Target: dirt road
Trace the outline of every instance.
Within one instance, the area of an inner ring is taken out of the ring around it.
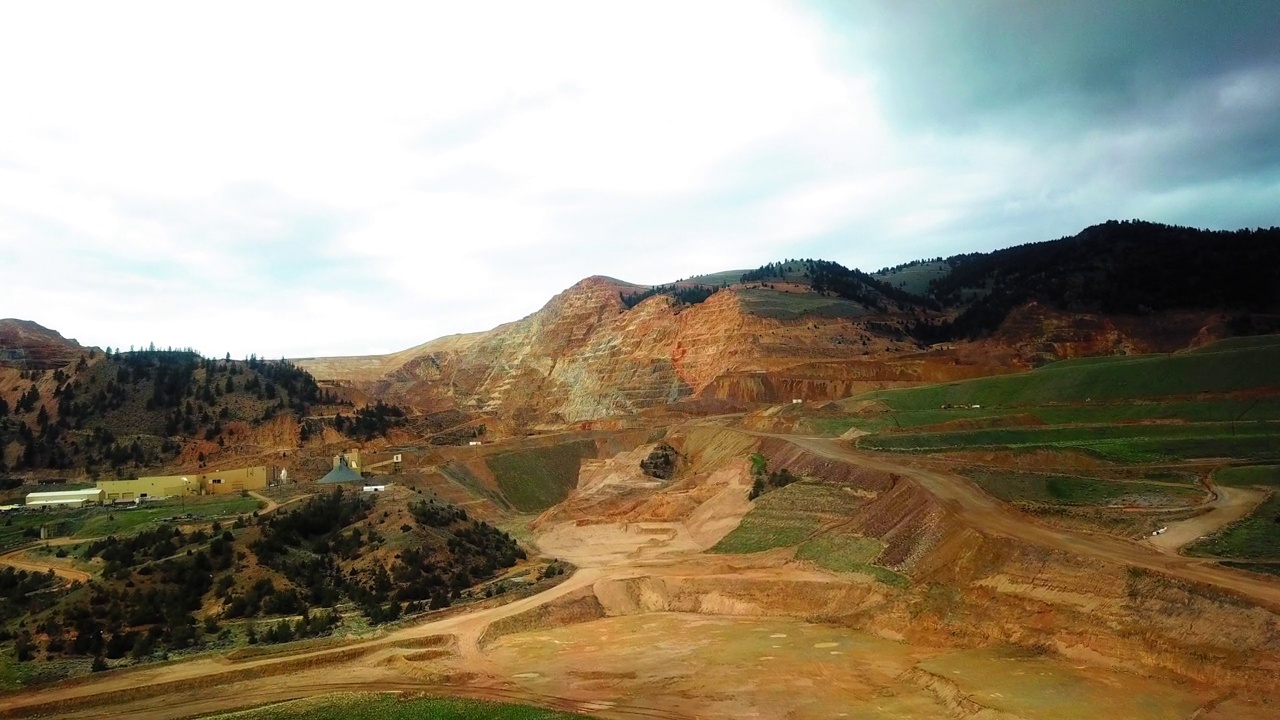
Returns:
[[[856,464],[909,478],[940,499],[945,507],[982,532],[1021,540],[1111,562],[1153,570],[1188,581],[1207,584],[1249,599],[1274,611],[1280,612],[1280,582],[1261,578],[1219,567],[1207,561],[1166,554],[1145,546],[1106,536],[1077,533],[1046,526],[985,493],[963,477],[901,464],[852,450],[834,439],[756,433],[785,440],[825,458]]]
[[[53,546],[73,544],[90,541],[70,538],[60,538],[55,540],[47,541],[35,546],[29,546],[8,552],[0,556],[0,564],[29,572],[46,573],[51,571],[56,575],[69,583],[80,582],[88,582],[91,577],[89,573],[74,568],[62,563],[42,562],[25,558],[25,553],[34,547],[42,546]]]
[[[1204,514],[1181,521],[1169,523],[1165,532],[1142,540],[1142,544],[1167,554],[1177,554],[1180,549],[1201,537],[1212,534],[1249,514],[1268,496],[1266,492],[1254,489],[1221,487],[1214,487],[1215,498],[1206,506],[1211,509]]]
[[[255,491],[248,491],[248,494],[252,497],[265,503],[266,503],[266,507],[262,508],[259,512],[260,515],[270,514],[280,507],[281,504],[274,500]]]

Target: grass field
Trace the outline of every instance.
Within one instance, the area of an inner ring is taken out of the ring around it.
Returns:
[[[870,314],[867,309],[856,303],[836,297],[827,297],[806,293],[791,293],[762,289],[746,289],[737,291],[745,310],[755,316],[777,319],[790,319],[803,316],[854,318]]]
[[[543,510],[563,500],[576,485],[582,458],[594,454],[594,443],[589,440],[578,440],[548,447],[514,451],[489,457],[486,462],[492,471],[503,494],[515,509],[524,512],[534,512]]]
[[[404,699],[389,694],[367,694],[363,695],[345,695],[297,701],[236,713],[216,716],[217,720],[495,720],[568,720],[584,718],[589,716],[543,709],[524,705],[503,704],[452,698],[426,698]]]
[[[1257,573],[1272,575],[1280,575],[1280,563],[1276,563],[1264,562],[1258,563],[1231,561],[1224,561],[1220,564],[1224,566],[1231,567]]]
[[[1187,553],[1227,558],[1267,560],[1280,559],[1280,492],[1274,492],[1254,512],[1211,537],[1198,541],[1187,547]]]
[[[818,532],[822,528],[849,516],[863,500],[841,486],[807,482],[798,482],[759,496],[739,525],[712,548],[711,552],[732,554],[760,552],[782,547],[798,546],[796,557],[836,572],[852,572],[870,575],[887,584],[904,586],[908,579],[891,571],[871,564],[881,553],[883,546],[878,540],[841,532]]]
[[[486,498],[503,508],[510,509],[511,505],[507,498],[485,486],[467,467],[460,463],[450,462],[440,467],[439,471],[443,475],[464,488],[478,498]]]
[[[883,401],[892,411],[842,417],[818,417],[810,420],[819,433],[834,436],[855,428],[874,434],[859,441],[860,446],[883,450],[932,452],[972,448],[1081,450],[1110,461],[1149,462],[1225,457],[1263,461],[1280,460],[1280,397],[1228,395],[1224,393],[1280,386],[1280,335],[1230,339],[1194,351],[1180,354],[1091,358],[1058,362],[1026,373],[922,387],[874,392],[859,398]],[[1218,394],[1200,399],[1202,393]]]
[[[809,518],[799,515],[753,508],[743,519],[737,528],[711,548],[711,552],[734,554],[760,552],[780,547],[786,547],[798,544],[811,534],[814,529]]]
[[[136,531],[142,527],[190,515],[190,521],[199,521],[233,517],[243,514],[249,514],[261,508],[264,504],[253,497],[223,497],[200,498],[183,501],[171,500],[132,509],[108,508],[94,510],[72,534],[76,537],[90,538]]]
[[[751,553],[798,544],[814,533],[823,523],[824,516],[849,511],[860,500],[837,486],[805,482],[798,482],[765,494],[754,500],[752,508],[744,517],[740,525],[713,547],[711,551],[722,553]]]
[[[1060,505],[1188,505],[1204,498],[1204,492],[1195,486],[1179,487],[1155,483],[1110,481],[1087,477],[1023,472],[974,470],[965,474],[990,494],[1002,500],[1013,502],[1033,502]]]
[[[866,416],[816,417],[809,420],[820,434],[831,436],[839,435],[853,427],[872,433],[899,431],[951,422],[995,423],[1014,416],[1029,416],[1046,425],[1091,424],[1116,424],[1158,421],[1181,421],[1189,423],[1266,421],[1280,420],[1280,398],[1263,398],[1254,400],[1216,400],[1159,402],[1148,400],[1121,402],[998,408],[994,407],[911,410]]]
[[[1248,423],[1199,423],[1164,425],[1110,425],[1004,428],[964,431],[909,433],[864,437],[859,444],[872,449],[934,452],[963,448],[995,448],[1028,449],[1041,448],[1086,450],[1103,458],[1125,462],[1144,462],[1211,457],[1233,457],[1259,459],[1280,458],[1280,423],[1270,422]]]
[[[137,508],[111,507],[72,509],[49,508],[44,510],[15,512],[8,514],[0,523],[0,551],[35,541],[39,536],[32,537],[25,534],[28,529],[37,530],[44,525],[50,529],[50,537],[68,537],[93,538],[114,534],[129,533],[179,517],[190,515],[190,521],[204,521],[251,513],[263,506],[260,500],[246,497],[195,497],[184,501],[173,500],[151,503]]]
[[[0,551],[2,551],[28,543],[39,537],[38,532],[39,528],[50,521],[53,513],[8,512],[0,522]],[[28,530],[38,534],[33,537],[25,534]]]
[[[885,273],[874,273],[873,277],[913,294],[925,296],[929,289],[929,282],[945,276],[950,273],[951,267],[945,262],[924,262],[919,264]]]
[[[1088,400],[1096,402],[1190,396],[1202,393],[1223,393],[1280,384],[1276,370],[1280,365],[1280,336],[1264,336],[1252,338],[1240,338],[1211,345],[1194,352],[1176,354],[1095,358],[1057,362],[1027,373],[999,376],[945,384],[872,393],[866,397],[881,399],[898,411],[937,409],[944,404],[977,404],[1001,407],[1023,407]]]
[[[886,584],[903,587],[909,584],[908,578],[885,568],[871,564],[883,552],[884,544],[875,538],[867,538],[847,533],[832,532],[819,535],[800,545],[796,554],[797,559],[810,561],[827,570],[869,575]]]
[[[1224,468],[1214,473],[1214,482],[1221,485],[1240,487],[1257,486],[1280,486],[1280,465],[1260,465],[1256,466],[1244,466]]]

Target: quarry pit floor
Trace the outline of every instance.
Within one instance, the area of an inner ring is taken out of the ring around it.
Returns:
[[[517,701],[604,718],[968,718],[1069,720],[1102,717],[1145,719],[1274,717],[1268,710],[1169,679],[1000,648],[972,650],[917,645],[832,624],[812,623],[718,603],[713,589],[698,613],[644,609],[605,617],[572,618],[488,637],[494,624],[547,608],[608,583],[636,579],[698,580],[713,588],[717,582],[827,583],[833,592],[860,581],[796,567],[779,554],[761,553],[759,557],[706,555],[692,533],[678,523],[582,524],[567,522],[540,529],[535,538],[543,552],[572,560],[579,569],[556,587],[513,602],[397,628],[375,639],[236,662],[220,655],[91,676],[0,698],[0,717],[103,718],[150,720],[193,717],[329,693],[379,691]],[[1034,523],[956,477],[860,454],[831,439],[778,436],[824,458],[889,470],[915,481],[983,531],[1212,585],[1274,610],[1280,609],[1280,584],[1113,538],[1058,531]]]

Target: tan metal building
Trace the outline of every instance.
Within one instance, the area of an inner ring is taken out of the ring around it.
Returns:
[[[278,470],[270,466],[256,466],[211,472],[181,475],[141,477],[135,480],[121,480],[99,481],[96,486],[106,493],[106,501],[149,499],[190,495],[217,495],[238,493],[249,490],[260,490],[269,486],[278,475]]]
[[[257,466],[207,473],[200,475],[204,494],[224,494],[237,493],[247,490],[261,490],[269,486],[279,475],[278,469],[270,466]]]
[[[166,476],[144,477],[128,480],[97,481],[97,488],[105,492],[107,503],[122,500],[156,499],[170,497],[201,494],[201,486],[197,476]]]

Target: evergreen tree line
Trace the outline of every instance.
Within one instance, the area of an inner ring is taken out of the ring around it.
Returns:
[[[688,305],[701,303],[720,290],[722,286],[699,285],[688,286],[666,285],[653,286],[646,290],[632,293],[619,292],[619,296],[624,305],[629,309],[634,307],[646,299],[658,295],[666,295],[671,297],[678,303]]]

